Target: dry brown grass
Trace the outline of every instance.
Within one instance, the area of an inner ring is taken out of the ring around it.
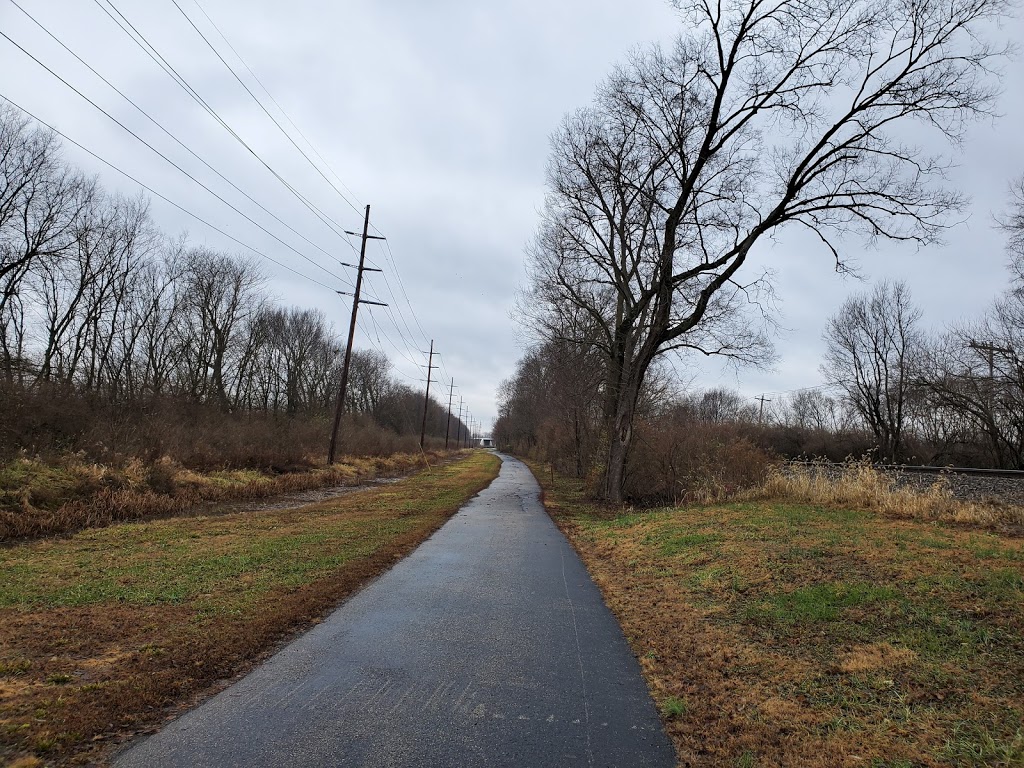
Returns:
[[[114,523],[185,514],[215,503],[267,498],[275,495],[335,486],[352,486],[444,461],[445,453],[435,452],[372,457],[342,457],[338,464],[279,474],[247,469],[222,470],[201,472],[188,469],[165,457],[149,465],[135,458],[120,468],[89,463],[75,454],[52,462],[21,456],[0,468],[0,542],[61,534]]]
[[[298,629],[308,626],[358,587],[412,550],[497,474],[499,461],[491,454],[476,453],[462,460],[388,484],[293,510],[169,519],[92,529],[64,538],[21,543],[0,548],[0,762],[42,760],[48,765],[97,764],[112,745],[139,731],[153,727],[175,706],[246,668]]]
[[[781,500],[834,507],[874,511],[891,517],[994,527],[1024,527],[1024,508],[1003,504],[966,501],[955,498],[946,482],[940,477],[926,490],[899,487],[894,476],[877,470],[866,462],[854,462],[827,469],[814,466],[778,466],[771,469],[763,486],[735,498]]]
[[[623,627],[662,713],[682,766],[733,767],[774,766],[902,768],[952,766],[1022,766],[1024,756],[1024,540],[980,529],[884,515],[851,507],[766,500],[636,511],[589,504],[579,483],[538,471],[549,512],[577,548]]]

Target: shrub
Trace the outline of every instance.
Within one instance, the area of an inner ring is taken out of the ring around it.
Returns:
[[[707,423],[676,417],[643,421],[638,425],[628,466],[625,486],[627,497],[634,501],[646,503],[680,503],[689,502],[708,503],[729,497],[741,490],[755,487],[764,482],[773,460],[771,456],[748,439],[736,425]]]

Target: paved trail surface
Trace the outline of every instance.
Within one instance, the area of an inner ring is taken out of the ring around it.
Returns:
[[[416,551],[250,675],[123,754],[116,764],[119,768],[179,766],[459,766],[672,766],[676,762],[636,663],[616,622],[574,551],[543,511],[536,482],[524,464],[505,456],[500,476]]]

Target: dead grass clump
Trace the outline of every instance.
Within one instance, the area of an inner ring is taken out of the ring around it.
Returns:
[[[763,484],[746,495],[752,499],[776,499],[818,505],[875,511],[896,518],[950,522],[985,526],[1024,525],[1024,508],[998,504],[959,500],[954,497],[947,484],[941,477],[925,490],[898,487],[897,477],[877,470],[867,462],[857,461],[838,466],[777,466],[772,468]]]
[[[858,674],[875,671],[896,669],[910,665],[918,659],[918,654],[908,648],[898,648],[884,642],[880,642],[857,646],[839,657],[837,667],[838,671],[848,674]]]

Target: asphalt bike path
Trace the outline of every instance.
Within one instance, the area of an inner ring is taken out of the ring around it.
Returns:
[[[118,768],[304,766],[492,766],[674,766],[675,756],[626,640],[574,550],[544,511],[535,479],[523,463],[505,455],[499,477],[410,555],[252,673],[144,741],[137,742],[114,763]]]

